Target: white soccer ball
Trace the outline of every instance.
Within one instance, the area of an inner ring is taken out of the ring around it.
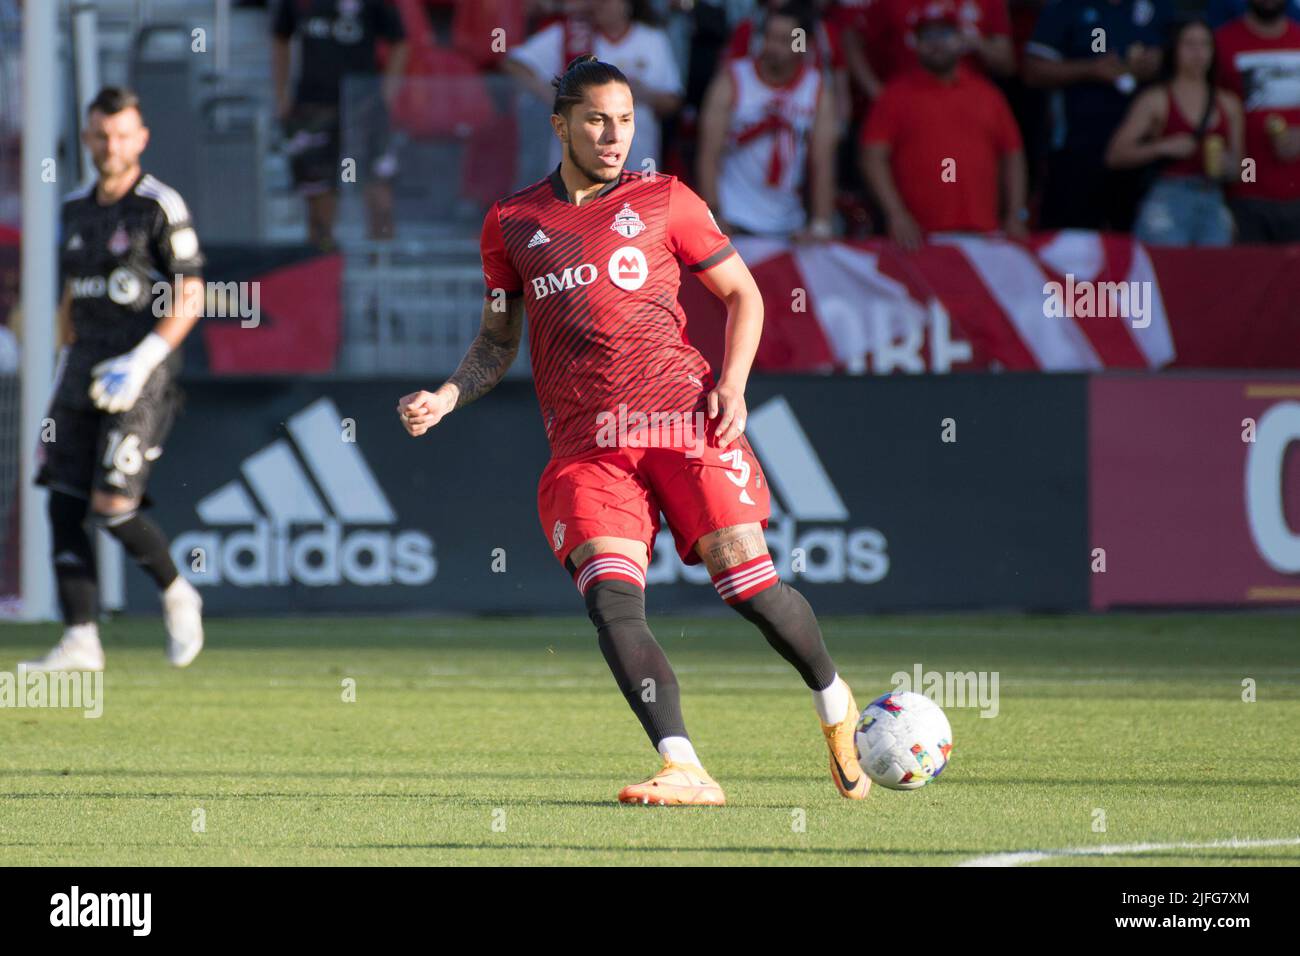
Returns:
[[[915,790],[937,778],[946,766],[952,749],[952,734],[949,722],[941,708],[927,697],[911,691],[895,691],[879,697],[863,710],[856,728],[855,739],[860,765],[873,782],[890,789]]]

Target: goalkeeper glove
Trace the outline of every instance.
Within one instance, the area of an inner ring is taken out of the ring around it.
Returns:
[[[171,346],[157,333],[151,332],[130,352],[101,362],[92,369],[93,379],[89,394],[97,407],[110,414],[124,412],[133,407],[151,374],[171,351]]]

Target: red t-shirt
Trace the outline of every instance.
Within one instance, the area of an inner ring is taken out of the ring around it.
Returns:
[[[1290,126],[1300,125],[1300,26],[1287,19],[1285,32],[1277,38],[1260,37],[1248,27],[1243,17],[1223,25],[1216,33],[1219,84],[1237,94],[1243,101],[1245,112],[1245,154],[1256,161],[1254,182],[1237,181],[1231,190],[1238,197],[1284,200],[1300,199],[1300,161],[1282,162],[1275,154],[1267,127],[1271,116],[1279,116]]]
[[[577,208],[569,200],[557,168],[550,176],[493,204],[486,215],[481,238],[481,254],[488,297],[500,288],[508,296],[524,295],[533,375],[553,458],[576,454],[596,447],[598,413],[617,413],[620,402],[630,411],[690,413],[701,409],[712,378],[707,360],[686,340],[686,317],[677,300],[681,262],[697,273],[717,265],[736,252],[727,237],[719,231],[704,201],[674,176],[660,173],[652,177],[629,171]]]
[[[934,0],[876,0],[867,17],[867,48],[873,70],[883,82],[919,66],[913,32],[920,16],[935,5]],[[1006,0],[957,0],[953,4],[962,31],[984,37],[1011,36],[1011,25]],[[969,67],[981,70],[979,58],[971,53],[962,62]]]
[[[999,227],[1000,157],[1023,149],[1019,131],[1002,94],[988,80],[959,66],[953,83],[946,83],[924,70],[915,70],[887,83],[863,127],[861,145],[880,144],[890,146],[890,160],[896,187],[909,212],[924,231],[996,231]]]

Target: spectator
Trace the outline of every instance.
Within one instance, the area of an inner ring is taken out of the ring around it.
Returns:
[[[1300,26],[1285,16],[1285,0],[1251,0],[1246,14],[1220,28],[1216,35],[1219,57],[1219,83],[1242,98],[1245,110],[1245,155],[1252,163],[1243,164],[1242,175],[1229,192],[1229,203],[1237,225],[1239,242],[1300,242]]]
[[[876,51],[870,66],[882,83],[918,67],[915,30],[918,23],[940,11],[954,10],[962,45],[963,63],[968,68],[999,76],[1011,75],[1015,67],[1011,36],[1011,25],[1006,0],[967,0],[958,6],[943,0],[876,0],[866,18],[868,34],[866,49]]]
[[[503,67],[549,107],[555,98],[551,81],[575,55],[593,54],[620,69],[628,78],[635,101],[635,135],[625,163],[630,171],[648,171],[662,167],[660,120],[674,114],[681,105],[683,85],[667,33],[651,23],[646,0],[590,0],[589,4],[571,6],[578,11],[562,20],[554,21],[511,50]],[[552,137],[553,163],[559,163],[559,142]]]
[[[1032,197],[1040,194],[1044,176],[1049,143],[1048,90],[1029,86],[1025,81],[1021,71],[1017,69],[1011,76],[999,78],[998,84],[1006,97],[1021,133],[1026,156],[1028,195]],[[1018,65],[1024,62],[1025,50],[1045,6],[1050,0],[1007,0],[1013,58]]]
[[[815,18],[807,4],[791,0],[770,10],[764,20],[761,49],[756,56],[730,60],[711,83],[702,106],[697,176],[699,194],[708,203],[721,231],[807,239],[829,238],[833,234],[836,122],[833,93],[807,52],[795,52],[790,39],[799,27],[812,36]],[[805,163],[810,166],[811,217],[804,208]]]
[[[1205,16],[1210,26],[1215,30],[1229,22],[1243,15],[1248,10],[1248,0],[1208,0]],[[1300,21],[1300,0],[1287,0],[1286,7],[1286,16],[1293,21]]]
[[[341,99],[344,77],[378,74],[377,41],[381,39],[391,42],[380,103],[365,97],[349,104],[348,116],[356,118],[355,129],[349,129],[347,147],[356,154],[356,177],[363,182],[370,238],[389,238],[393,233],[391,181],[397,164],[387,145],[387,110],[397,92],[406,61],[404,34],[396,11],[384,0],[279,0],[273,19],[273,78],[277,100],[277,114],[284,127],[295,185],[307,199],[310,241],[322,249],[332,248],[341,168]],[[292,94],[290,84],[290,42],[297,37],[299,72]]]
[[[784,0],[757,0],[754,15],[742,19],[732,32],[725,51],[725,55],[728,60],[759,56],[763,42],[762,25],[769,13],[784,4]],[[815,29],[810,30],[806,38],[807,50],[816,68],[822,70],[829,68],[835,56],[827,26],[819,17],[815,22]]]
[[[805,0],[814,15],[811,21],[812,25],[804,41],[813,66],[830,81],[837,106],[841,113],[839,119],[841,128],[848,124],[851,102],[851,77],[846,58],[849,54],[845,44],[845,37],[863,18],[865,7],[863,0],[851,0],[847,5],[833,0]],[[755,14],[740,21],[731,35],[725,53],[726,60],[755,57],[760,53],[763,42],[762,24],[770,11],[784,5],[785,0],[758,0]]]
[[[1025,236],[1025,162],[1019,133],[1004,97],[989,81],[960,62],[966,46],[952,7],[932,7],[916,25],[916,51],[922,68],[889,81],[869,115],[862,135],[864,175],[886,214],[890,236],[905,249],[916,250],[927,232],[994,232],[1001,228],[1009,237]]]
[[[855,105],[864,107],[879,96],[884,84],[871,63],[879,61],[882,55],[873,44],[880,42],[876,32],[871,30],[872,14],[880,0],[853,0],[841,6],[838,16],[840,23],[840,44],[843,63],[848,76]],[[860,108],[855,115],[864,111]]]
[[[1197,19],[1182,22],[1172,35],[1163,59],[1163,81],[1139,94],[1111,141],[1105,159],[1111,168],[1133,168],[1157,164],[1158,176],[1141,203],[1134,231],[1138,239],[1151,245],[1180,246],[1226,246],[1232,242],[1232,219],[1224,199],[1223,180],[1235,175],[1242,154],[1243,114],[1241,102],[1233,93],[1214,87],[1214,38],[1206,21]]]
[[[1172,22],[1170,0],[1060,0],[1045,7],[1025,52],[1024,77],[1027,84],[1056,91],[1056,126],[1052,134],[1040,220],[1045,227],[1129,230],[1144,186],[1143,176],[1137,170],[1108,170],[1103,155],[1139,85],[1157,77],[1160,66],[1160,47]]]

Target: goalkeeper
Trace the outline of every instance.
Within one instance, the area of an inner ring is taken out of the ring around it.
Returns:
[[[92,534],[98,526],[114,536],[156,583],[161,595],[169,661],[186,667],[203,647],[201,600],[196,589],[178,573],[163,532],[142,511],[148,474],[171,424],[179,397],[173,379],[179,363],[177,348],[196,322],[203,305],[202,254],[184,202],[177,192],[142,171],[139,159],[149,140],[134,93],[111,86],[101,91],[89,106],[82,137],[99,174],[96,182],[66,196],[62,208],[59,248],[62,294],[58,317],[63,348],[43,441],[37,483],[48,487],[53,561],[64,628],[63,638],[44,658],[24,664],[30,670],[103,670],[104,656],[98,633],[99,594]],[[170,291],[170,303],[154,299],[158,282]]]

